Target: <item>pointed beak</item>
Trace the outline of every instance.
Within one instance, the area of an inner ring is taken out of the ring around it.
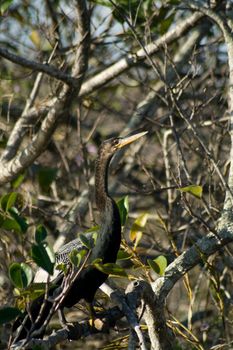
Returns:
[[[125,137],[121,139],[120,140],[117,146],[117,149],[120,149],[127,145],[128,145],[137,140],[148,133],[148,131],[143,131],[145,132],[141,132],[130,136]]]

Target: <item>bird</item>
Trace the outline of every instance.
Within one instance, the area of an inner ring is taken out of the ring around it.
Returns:
[[[116,137],[103,141],[99,148],[95,168],[95,195],[96,205],[100,215],[100,224],[95,243],[90,251],[87,260],[88,262],[74,280],[59,306],[61,311],[65,307],[70,308],[83,299],[90,304],[92,303],[97,290],[108,278],[107,274],[99,270],[91,263],[97,259],[101,259],[102,263],[115,263],[121,242],[121,221],[118,206],[108,191],[108,171],[110,162],[113,156],[116,152],[147,134],[147,130],[124,137]],[[57,294],[63,284],[64,276],[64,272],[62,272],[50,283],[53,285],[49,288],[46,299],[44,294],[32,301],[29,309],[24,314],[24,316],[16,320],[12,330],[17,332],[12,344],[24,339],[29,339],[31,334],[35,333],[37,338],[42,338],[44,334],[37,332],[50,316],[50,311],[53,304],[52,297]],[[62,246],[56,254],[56,264],[63,263],[68,265],[70,262],[69,257],[71,252],[75,249],[79,251],[85,248],[82,241],[79,237]],[[92,233],[88,232],[85,236],[87,240],[92,241]],[[63,311],[60,315],[63,316]]]

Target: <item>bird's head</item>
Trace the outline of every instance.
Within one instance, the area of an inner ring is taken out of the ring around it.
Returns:
[[[116,151],[117,151],[137,140],[141,137],[145,135],[149,131],[145,131],[136,134],[124,137],[120,137],[114,138],[109,139],[103,142],[101,146],[101,154],[102,152],[108,157],[112,156]]]

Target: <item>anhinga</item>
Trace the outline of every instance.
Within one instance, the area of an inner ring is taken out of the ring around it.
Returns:
[[[97,238],[94,246],[90,252],[87,265],[74,281],[60,306],[61,310],[65,307],[71,307],[82,299],[86,300],[88,303],[92,303],[95,293],[102,283],[107,279],[108,275],[96,269],[91,263],[96,259],[102,259],[102,263],[115,263],[117,258],[117,254],[120,247],[121,239],[121,222],[118,208],[115,202],[110,196],[108,192],[108,170],[110,161],[113,156],[118,150],[135,141],[148,132],[142,132],[123,138],[112,138],[103,142],[99,148],[98,155],[96,162],[95,181],[96,204],[100,214],[100,226]],[[44,294],[31,303],[28,314],[24,317],[24,321],[18,319],[12,329],[18,328],[18,332],[14,340],[14,344],[19,340],[27,338],[34,331],[39,329],[48,317],[52,304],[52,300],[44,300]],[[62,247],[56,254],[56,263],[64,262],[65,263],[69,262],[68,255],[74,248],[78,250],[83,249],[83,244],[79,238],[77,238]],[[62,272],[53,282],[53,287],[50,288],[48,295],[50,297],[54,296],[56,289],[60,287],[65,276]],[[36,337],[42,337],[42,334],[37,334]]]

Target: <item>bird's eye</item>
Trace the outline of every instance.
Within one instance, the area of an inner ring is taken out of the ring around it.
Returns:
[[[113,146],[117,146],[119,144],[119,140],[117,139],[116,138],[113,142]]]

